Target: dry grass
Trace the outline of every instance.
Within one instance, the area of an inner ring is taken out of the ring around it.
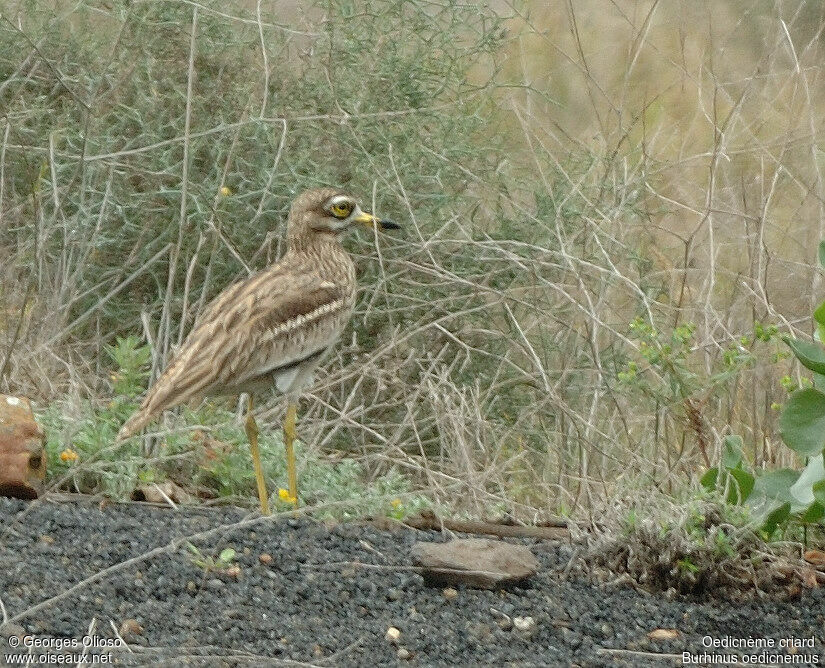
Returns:
[[[790,371],[776,342],[753,341],[754,323],[771,323],[805,337],[821,284],[813,249],[825,233],[825,198],[821,171],[823,10],[817,2],[613,3],[496,2],[490,7],[460,8],[446,2],[296,4],[284,15],[271,2],[156,2],[64,5],[38,12],[21,2],[4,13],[0,32],[5,58],[0,86],[0,363],[0,388],[53,400],[70,395],[105,399],[109,391],[102,347],[117,336],[141,331],[153,346],[155,374],[205,303],[221,286],[278,256],[283,218],[294,191],[321,182],[345,184],[377,210],[404,221],[407,236],[354,244],[365,288],[351,331],[302,407],[301,434],[315,450],[345,449],[376,476],[398,466],[435,499],[472,515],[507,511],[526,520],[561,511],[583,516],[653,490],[683,495],[727,432],[741,433],[756,467],[795,463],[777,439],[775,404],[786,396],[776,380]],[[637,317],[661,333],[660,347],[681,324],[696,326],[678,357],[651,362],[629,325]],[[262,417],[275,426],[282,407],[273,401]],[[636,381],[619,381],[631,361],[639,367]]]

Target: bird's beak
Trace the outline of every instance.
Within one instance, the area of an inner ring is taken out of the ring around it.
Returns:
[[[364,211],[359,211],[352,219],[353,221],[371,229],[375,226],[382,230],[393,229],[400,229],[399,225],[392,221],[387,219],[380,219],[372,214]]]

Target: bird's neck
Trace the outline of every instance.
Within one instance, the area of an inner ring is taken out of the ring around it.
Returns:
[[[305,235],[295,236],[288,239],[288,252],[305,257],[318,273],[333,280],[340,281],[354,281],[354,266],[351,258],[341,244],[339,237],[335,234],[316,233],[309,236]]]

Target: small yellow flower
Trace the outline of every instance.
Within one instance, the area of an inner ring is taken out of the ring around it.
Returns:
[[[229,187],[224,185],[220,188],[220,192],[221,196],[227,197],[232,195],[234,193],[233,192]]]
[[[69,448],[65,448],[60,454],[60,459],[64,462],[76,461],[80,456],[73,450]]]
[[[402,504],[401,500],[397,498],[394,498],[390,503],[391,506],[395,509],[399,508]]]
[[[283,488],[279,488],[278,495],[281,500],[288,503],[293,503],[297,500],[290,495],[288,490]]]

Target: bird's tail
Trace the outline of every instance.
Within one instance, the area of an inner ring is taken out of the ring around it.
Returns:
[[[184,380],[183,387],[179,381],[181,377],[181,371],[185,366],[185,359],[175,358],[147,392],[139,409],[124,423],[117,436],[117,442],[124,440],[138,432],[151,422],[165,410],[202,395],[204,382],[209,377],[203,374],[195,378],[195,383]]]
[[[154,413],[150,411],[145,404],[141,408],[130,417],[124,424],[119,431],[115,441],[120,442],[128,438],[141,430],[155,418]]]
[[[189,399],[191,393],[177,394],[172,375],[173,366],[170,366],[148,391],[143,400],[140,407],[124,424],[118,433],[116,440],[118,442],[123,441],[141,430],[165,410]]]

